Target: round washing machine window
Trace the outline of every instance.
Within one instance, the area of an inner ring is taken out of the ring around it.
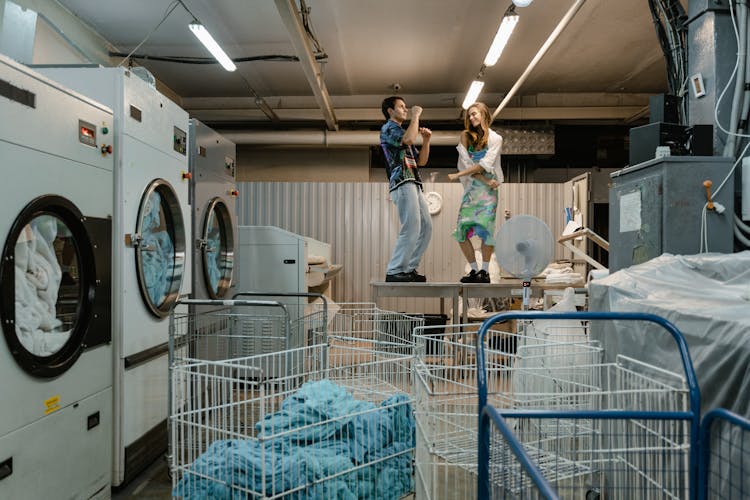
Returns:
[[[204,216],[203,229],[200,243],[202,254],[203,271],[206,288],[211,299],[223,298],[227,293],[231,284],[234,261],[234,237],[231,219],[231,215],[227,206],[221,198],[216,197],[209,202]]]
[[[143,300],[150,311],[158,317],[166,317],[179,297],[185,262],[185,230],[180,203],[174,190],[168,182],[162,179],[157,179],[150,184],[143,195],[139,209],[136,230],[137,237],[135,242],[136,250],[135,254],[138,279]]]
[[[66,371],[76,360],[84,348],[84,340],[91,316],[96,276],[92,245],[80,212],[70,201],[58,196],[45,196],[37,199],[25,207],[16,219],[5,243],[0,270],[1,308],[3,331],[11,353],[22,368],[33,376],[52,377]]]

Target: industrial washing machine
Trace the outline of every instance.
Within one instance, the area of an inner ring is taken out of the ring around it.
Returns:
[[[114,388],[114,451],[112,483],[116,486],[126,483],[166,451],[167,442],[169,313],[180,296],[188,296],[191,288],[190,263],[191,253],[185,244],[191,241],[190,226],[188,148],[188,114],[134,73],[124,68],[76,67],[46,67],[39,71],[112,108],[114,115],[114,193],[113,286],[114,290],[113,325],[115,355]]]
[[[3,338],[0,345],[0,499],[43,498],[109,498],[111,481],[112,399],[111,252],[113,165],[112,144],[113,116],[110,109],[58,85],[25,67],[0,55],[0,170],[3,180],[0,184],[0,235],[3,253],[0,263],[0,321]]]
[[[196,119],[190,119],[189,158],[192,177],[190,192],[190,202],[192,209],[192,234],[194,235],[192,280],[192,299],[219,299],[230,298],[234,290],[234,268],[237,249],[236,188],[235,171],[236,145]],[[211,306],[193,306],[196,314],[204,312]]]

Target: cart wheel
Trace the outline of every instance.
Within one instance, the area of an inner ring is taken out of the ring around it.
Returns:
[[[166,470],[168,478],[171,480],[173,479],[172,474],[170,462],[170,457],[169,453],[165,453],[163,457],[163,458],[166,463]]]
[[[601,500],[601,492],[598,488],[594,488],[587,491],[585,496],[586,500]]]

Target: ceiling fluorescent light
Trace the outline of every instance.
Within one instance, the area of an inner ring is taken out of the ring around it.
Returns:
[[[193,33],[210,52],[219,63],[228,71],[236,71],[236,66],[233,62],[222,49],[202,24],[196,21],[194,21],[189,24],[189,28]]]
[[[471,85],[463,102],[462,107],[464,109],[468,109],[476,100],[484,85],[483,81],[476,80],[471,83]]]
[[[492,44],[484,60],[484,66],[493,66],[497,62],[511,35],[518,21],[519,16],[515,14],[510,14],[504,16],[496,34]]]

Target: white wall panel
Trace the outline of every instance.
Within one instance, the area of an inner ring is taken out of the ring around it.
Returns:
[[[382,281],[385,276],[385,268],[398,233],[398,217],[395,207],[390,201],[386,183],[303,183],[248,182],[239,184],[238,219],[240,225],[272,225],[332,244],[333,262],[345,266],[332,283],[333,299],[337,302],[371,302],[370,281]],[[459,183],[426,183],[425,190],[438,192],[443,198],[443,209],[433,217],[433,236],[420,268],[430,281],[457,281],[464,273],[465,260],[452,236],[463,191]],[[504,220],[504,209],[510,210],[512,215],[525,214],[537,216],[549,225],[555,241],[562,231],[564,224],[563,184],[504,184],[501,189],[501,198],[498,209],[498,227]],[[387,309],[414,312],[439,312],[439,301],[432,299],[386,299],[379,305]],[[565,258],[563,246],[555,245],[555,259]]]

